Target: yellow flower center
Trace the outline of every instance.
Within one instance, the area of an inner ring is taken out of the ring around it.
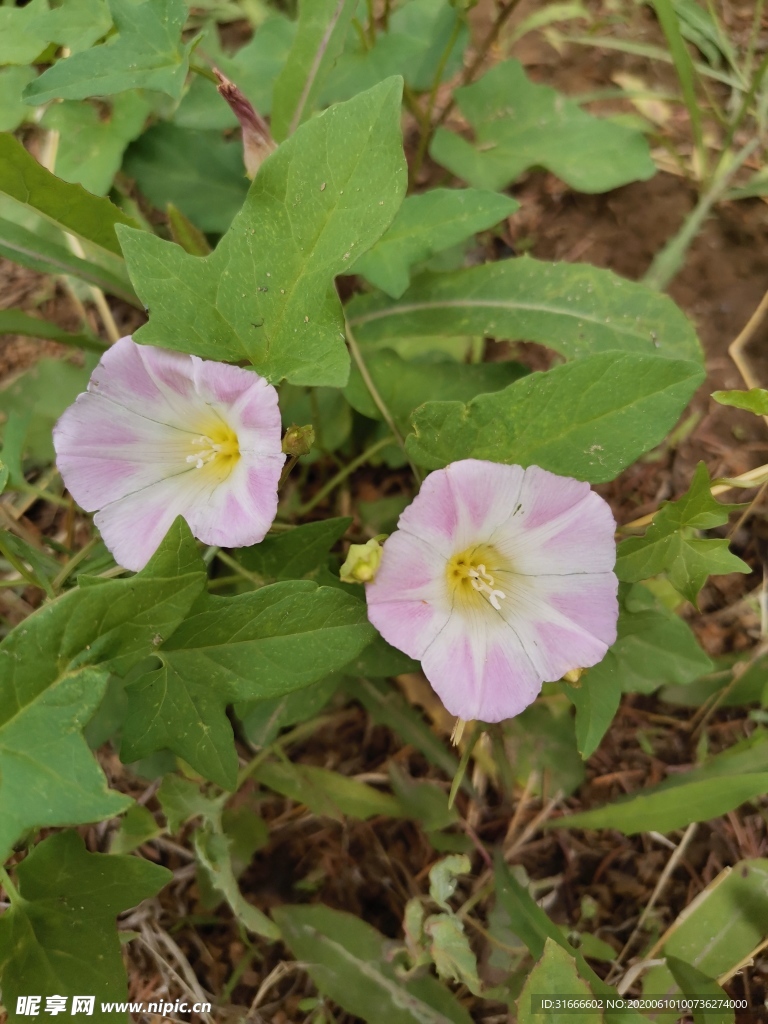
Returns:
[[[486,602],[497,611],[501,610],[500,602],[506,598],[505,592],[499,588],[495,574],[503,567],[503,560],[492,546],[486,545],[475,545],[455,555],[449,560],[446,571],[447,582],[454,599],[467,603],[481,601]]]
[[[186,462],[192,464],[196,470],[201,470],[213,467],[222,478],[227,477],[237,463],[240,457],[239,443],[236,433],[227,424],[220,420],[216,420],[207,426],[207,432],[191,439],[193,450],[186,458]]]

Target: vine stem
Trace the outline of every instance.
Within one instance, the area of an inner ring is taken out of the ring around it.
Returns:
[[[452,32],[442,54],[434,76],[426,110],[423,119],[418,148],[410,174],[412,185],[416,182],[435,129],[432,124],[432,117],[439,87],[448,61],[459,36],[464,22],[457,12]]]
[[[392,437],[386,437],[379,440],[370,446],[358,456],[344,466],[306,503],[298,511],[298,516],[304,516],[311,511],[330,493],[358,468],[370,459],[375,454],[392,443]]]
[[[352,331],[347,322],[346,331],[349,350],[373,401],[404,454],[418,483],[421,484],[421,474],[411,459],[405,445],[404,440],[397,427],[390,411],[380,394],[369,372],[361,351]]]
[[[18,891],[4,867],[0,866],[0,883],[11,903],[15,905],[21,904],[25,902],[23,898]]]
[[[465,86],[471,83],[475,75],[482,65],[489,51],[496,41],[502,29],[516,8],[520,0],[510,0],[502,6],[486,36],[481,43],[474,59],[461,76],[461,85]],[[432,132],[443,123],[455,105],[455,93],[437,119],[433,127]]]
[[[768,479],[768,464],[764,464],[737,477],[727,479],[723,482],[714,484],[710,489],[712,496],[717,496],[738,487],[749,488],[762,486]],[[659,510],[658,509],[626,524],[622,524],[617,528],[622,531],[633,529],[639,529],[649,525]]]

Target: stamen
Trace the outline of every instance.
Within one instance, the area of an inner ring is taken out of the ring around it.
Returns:
[[[505,599],[506,595],[503,591],[494,588],[495,581],[493,576],[486,571],[485,565],[479,563],[477,568],[470,568],[467,574],[471,579],[471,584],[474,589],[485,596],[491,605],[496,610],[502,610],[498,599]]]
[[[197,453],[187,456],[185,461],[194,465],[196,469],[201,469],[207,464],[215,460],[220,453],[227,451],[232,446],[227,443],[216,443],[211,438],[206,435],[201,435],[200,437],[192,438],[190,443],[203,447]]]

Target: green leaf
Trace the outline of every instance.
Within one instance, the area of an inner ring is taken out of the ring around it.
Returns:
[[[312,765],[294,764],[286,760],[280,763],[265,762],[253,773],[253,777],[266,786],[301,804],[305,804],[314,813],[341,821],[345,815],[364,820],[377,816],[397,817],[402,816],[402,809],[396,798],[367,784],[333,771]]]
[[[346,309],[350,325],[360,343],[373,343],[402,338],[485,336],[500,340],[539,342],[572,359],[613,351],[702,362],[701,347],[690,322],[667,296],[621,278],[609,271],[581,264],[545,263],[523,256],[454,272],[422,275],[398,301],[381,294],[357,296]]]
[[[149,323],[134,335],[138,341],[176,347],[201,356],[236,361],[247,357],[262,374],[274,382],[286,377],[294,383],[344,386],[350,361],[343,343],[343,315],[337,298],[330,290],[333,277],[344,270],[351,255],[366,250],[386,229],[398,206],[406,183],[400,133],[400,82],[392,80],[314,118],[282,146],[261,166],[242,209],[212,255],[203,259],[190,256],[179,247],[144,233],[122,230],[121,237],[134,286],[151,311]]]
[[[439,914],[428,917],[424,923],[424,932],[429,940],[429,952],[438,974],[442,978],[467,986],[473,994],[479,995],[482,987],[477,971],[477,961],[465,933],[461,919],[453,914]]]
[[[169,870],[136,857],[87,853],[82,839],[74,830],[56,834],[39,843],[17,868],[20,899],[12,899],[11,906],[0,919],[0,973],[5,1007],[14,1022],[28,1019],[13,1012],[18,996],[33,993],[41,996],[58,995],[68,997],[85,993],[95,996],[97,1008],[102,1000],[124,1001],[128,998],[127,983],[115,921],[116,916],[154,894],[173,877]]]
[[[169,202],[166,206],[169,230],[173,241],[180,245],[188,254],[195,256],[208,256],[212,250],[205,236],[179,209]]]
[[[64,182],[41,166],[12,135],[4,133],[0,135],[0,193],[8,196],[51,221],[63,230],[68,231],[111,252],[119,254],[120,250],[114,229],[116,224],[138,227],[136,223],[107,199],[93,196],[80,186]]]
[[[327,76],[343,47],[347,31],[359,0],[300,0],[296,35],[282,71],[276,79],[273,92],[271,127],[274,138],[280,143],[313,113],[320,91]]]
[[[685,963],[713,979],[731,973],[735,967],[750,958],[754,950],[768,935],[768,860],[755,858],[741,861],[726,869],[684,910],[675,922],[663,947],[663,955]],[[665,966],[650,967],[645,977],[643,987],[645,993],[674,992],[674,976]]]
[[[504,724],[503,729],[509,762],[515,777],[520,785],[526,785],[532,773],[546,772],[547,785],[568,795],[574,792],[584,780],[584,766],[577,751],[573,720],[568,703],[563,701],[561,707],[558,702],[553,701],[547,705],[536,703],[525,709],[522,714]],[[541,792],[541,785],[533,785],[533,793]]]
[[[596,483],[610,480],[644,453],[661,442],[672,427],[703,377],[697,363],[659,359],[653,356],[605,353],[555,367],[545,373],[534,373],[493,394],[483,394],[468,402],[427,402],[412,417],[413,432],[405,441],[410,456],[419,464],[431,469],[468,457],[499,462],[538,466],[553,472]]]
[[[3,438],[7,441],[9,426],[14,417],[23,428],[23,435],[19,440],[20,454],[38,466],[52,462],[55,456],[51,434],[55,421],[85,388],[96,361],[93,356],[88,356],[81,367],[60,359],[41,359],[24,373],[14,379],[1,391],[3,411],[9,419],[2,429]],[[9,333],[29,333],[15,330],[29,321],[28,332],[41,330],[44,337],[47,324],[17,311],[9,310],[0,313],[0,328],[6,327]],[[25,480],[21,467],[11,472],[14,486],[21,486]]]
[[[175,774],[168,774],[163,779],[157,794],[163,813],[166,817],[169,834],[176,834],[184,823],[193,818],[201,817],[203,821],[217,827],[221,821],[224,804],[228,798],[228,793],[212,797],[201,791],[200,786],[191,780]]]
[[[121,756],[124,761],[137,760],[165,747],[175,752],[203,776],[230,790],[235,786],[238,760],[226,707],[234,702],[278,697],[309,684],[345,666],[371,638],[373,631],[367,621],[363,604],[335,588],[320,588],[308,580],[280,583],[231,598],[207,598],[165,645],[155,651],[163,664],[127,683],[129,705],[123,730]]]
[[[151,128],[128,150],[124,164],[124,171],[135,180],[140,191],[156,207],[163,210],[169,202],[174,203],[201,231],[220,234],[226,231],[243,204],[249,184],[244,172],[242,144],[237,140],[226,142],[219,131],[204,131],[179,127],[173,124],[161,123]]]
[[[273,915],[281,931],[283,940],[297,959],[306,964],[306,969],[321,992],[351,1014],[362,1018],[371,1024],[471,1024],[470,1015],[448,990],[432,977],[403,978],[398,975],[387,950],[387,939],[368,924],[352,915],[321,906],[284,906],[274,909]]]
[[[0,132],[12,132],[32,113],[29,107],[22,101],[22,93],[27,84],[35,78],[36,72],[34,67],[23,66],[15,67],[11,66],[0,69]],[[12,10],[10,8],[0,8],[0,32],[2,32],[2,24],[3,12]]]
[[[129,283],[98,264],[77,256],[67,247],[48,240],[40,235],[8,220],[0,218],[0,255],[15,262],[41,273],[57,275],[70,274],[128,302],[134,306],[138,304]]]
[[[112,20],[104,0],[69,0],[50,10],[47,0],[34,0],[22,7],[4,5],[0,12],[0,64],[25,65],[35,63],[42,57],[49,44],[54,43],[75,52],[88,48],[109,30]],[[36,77],[33,72],[29,80]]]
[[[399,427],[404,433],[408,431],[412,413],[428,399],[444,401],[468,401],[479,395],[499,391],[527,374],[526,368],[514,362],[463,364],[450,361],[407,361],[391,350],[373,351],[365,357],[366,366],[380,395]],[[361,376],[359,368],[353,367],[344,395],[351,406],[358,412],[372,419],[381,420],[382,416]]]
[[[282,729],[314,718],[328,703],[340,685],[340,676],[332,675],[301,690],[267,700],[240,703],[235,706],[235,712],[241,720],[244,732],[250,743],[257,748],[268,746],[277,736]]]
[[[280,939],[280,931],[273,921],[245,899],[238,888],[230,857],[230,841],[227,836],[213,831],[208,825],[196,832],[194,838],[195,851],[198,861],[208,877],[211,884],[225,899],[238,919],[250,931],[272,941]]]
[[[429,91],[440,71],[439,81],[444,81],[461,70],[463,55],[469,39],[469,30],[465,19],[455,5],[447,0],[410,0],[391,12],[386,31],[378,29],[373,47],[369,48],[363,44],[358,33],[348,33],[345,48],[329,75],[322,96],[322,101],[329,102],[347,99],[392,75],[402,75],[412,90]]]
[[[419,822],[427,833],[448,827],[460,820],[460,816],[455,805],[449,809],[445,791],[438,785],[426,780],[415,781],[398,768],[395,761],[389,763],[389,774],[392,788],[406,816]]]
[[[698,595],[709,575],[737,572],[752,573],[750,566],[730,552],[728,541],[724,539],[700,539],[693,531],[708,529],[725,524],[730,514],[744,506],[721,504],[712,497],[710,480],[706,465],[702,462],[698,466],[689,490],[677,502],[664,502],[643,537],[624,540],[619,546],[615,572],[619,578],[628,582],[636,582],[665,572],[670,582],[680,594],[696,606]]]
[[[0,10],[0,65],[27,65],[32,63],[46,47],[48,41],[37,29],[35,23],[40,13],[46,9],[45,0],[33,0],[29,4],[21,8],[4,5]]]
[[[667,832],[684,827],[692,822],[710,820],[768,792],[768,738],[760,732],[743,748],[732,748],[711,758],[703,765],[682,774],[672,775],[662,783],[597,809],[567,816],[558,820],[557,826],[568,828],[612,828],[627,834],[649,831]]]
[[[136,88],[150,89],[166,93],[176,100],[180,99],[187,73],[192,42],[183,44],[181,37],[187,14],[187,6],[184,0],[109,0],[109,8],[118,34],[106,43],[61,59],[27,87],[25,97],[29,103],[41,104],[53,99],[82,99],[93,96],[106,96]]]
[[[121,820],[119,828],[112,836],[109,850],[110,854],[119,855],[131,853],[147,842],[159,836],[163,831],[158,826],[153,814],[145,807],[139,804],[133,804],[127,811]]]
[[[406,744],[412,745],[424,755],[430,763],[439,768],[451,779],[456,773],[459,766],[458,760],[435,735],[425,722],[423,717],[402,695],[395,687],[381,680],[350,680],[347,690],[350,696],[362,703],[375,723],[386,725]]]
[[[67,182],[80,184],[96,196],[106,195],[112,185],[114,177],[121,166],[124,151],[129,143],[140,135],[151,109],[151,103],[137,91],[117,96],[107,110],[101,104],[101,110],[89,102],[67,101],[50,105],[41,120],[43,128],[60,132],[55,168],[57,176]]]
[[[385,642],[382,636],[378,635],[361,653],[359,657],[347,666],[346,671],[348,675],[358,675],[378,678],[388,676],[396,676],[404,673],[421,671],[419,663]]]
[[[568,1024],[573,1018],[573,1011],[568,1009],[541,1009],[543,996],[554,1002],[560,997],[572,997],[587,1000],[592,997],[592,991],[579,975],[574,960],[558,942],[548,936],[540,960],[529,973],[518,1002],[518,1021],[522,1024]],[[598,1009],[579,1011],[577,1016],[586,1024],[602,1024],[603,1014]]]
[[[768,415],[768,390],[759,388],[753,388],[747,391],[732,390],[728,391],[716,391],[712,393],[711,397],[720,404],[746,410],[762,416]]]
[[[235,877],[239,877],[249,865],[256,851],[267,846],[270,840],[270,832],[267,823],[256,814],[252,805],[243,804],[235,808],[226,808],[222,815],[222,826],[225,834],[230,842],[229,855]]]
[[[112,24],[112,18],[107,3],[102,0],[68,0],[47,11],[42,4],[38,16],[33,23],[33,28],[45,35],[47,41],[56,43],[74,53],[90,48],[97,41],[107,34]]]
[[[601,663],[587,670],[581,679],[579,687],[564,686],[564,691],[576,707],[576,733],[579,752],[585,760],[597,749],[618,708],[622,692],[650,694],[661,686],[671,684],[686,685],[712,669],[712,664],[685,621],[656,601],[646,588],[635,585],[622,597],[617,640]]]
[[[543,166],[579,192],[594,193],[605,192],[633,181],[650,179],[657,171],[643,133],[610,120],[598,118],[584,112],[576,103],[547,86],[531,83],[518,60],[507,60],[498,64],[473,85],[456,90],[455,96],[460,110],[474,130],[474,144],[443,128],[438,128],[430,148],[432,158],[472,186],[497,190],[505,188],[531,167]]]
[[[694,1024],[734,1024],[735,1016],[733,1011],[723,1008],[728,1005],[729,998],[727,994],[717,982],[693,966],[669,954],[666,958],[668,968],[684,995],[695,1000],[702,999],[714,1001],[710,1005],[720,1008],[710,1010],[704,1009],[692,1009]]]
[[[453,855],[442,859],[432,866],[429,872],[430,890],[430,896],[439,906],[448,911],[450,910],[449,900],[454,894],[458,885],[459,876],[471,873],[471,862],[466,855]]]
[[[548,941],[552,940],[574,959],[580,976],[588,983],[595,994],[616,997],[616,990],[602,981],[587,963],[582,953],[571,946],[558,927],[524,887],[514,878],[509,868],[501,857],[496,857],[495,878],[497,897],[507,915],[511,931],[520,938],[537,960],[542,957]],[[604,1011],[605,1024],[647,1024],[647,1018],[629,1008],[619,1011]]]
[[[104,352],[107,346],[95,336],[90,334],[73,334],[64,330],[56,324],[50,322],[14,309],[0,310],[0,334],[17,335],[53,340],[59,343],[100,353]],[[66,365],[60,360],[48,360],[60,369]],[[82,387],[78,388],[78,392],[84,389],[87,376]],[[71,400],[62,405],[62,410],[69,404]]]
[[[128,799],[107,789],[105,779],[80,732],[100,703],[107,683],[107,667],[118,673],[155,651],[157,636],[170,636],[204,586],[205,574],[196,570],[197,549],[184,521],[178,519],[146,569],[130,579],[100,581],[98,586],[80,587],[47,604],[17,626],[0,644],[0,860],[24,831],[29,827],[74,824],[107,818],[125,809]]]
[[[683,619],[654,598],[646,587],[635,585],[628,589],[622,600],[622,607],[618,627],[618,640],[613,649],[619,659],[622,676],[623,692],[650,694],[661,686],[671,684],[686,685],[712,669],[712,662],[702,649],[695,635]]]
[[[238,551],[238,559],[244,567],[271,581],[297,580],[313,575],[327,564],[330,550],[345,533],[353,521],[350,517],[337,517],[300,525],[289,531],[265,538],[261,543]]]
[[[355,262],[350,269],[350,273],[361,274],[372,284],[396,299],[400,297],[410,284],[410,270],[412,266],[498,223],[519,208],[519,204],[511,198],[489,191],[470,189],[436,189],[406,198],[390,227],[371,250]]]
[[[610,648],[602,661],[582,677],[578,686],[564,685],[564,691],[576,708],[575,728],[578,752],[585,761],[597,749],[613,720],[620,705],[622,690],[622,675],[619,657]]]

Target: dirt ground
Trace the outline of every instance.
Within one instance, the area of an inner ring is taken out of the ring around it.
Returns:
[[[690,430],[675,444],[639,462],[602,490],[622,523],[654,509],[659,501],[686,490],[696,463],[703,458],[713,476],[733,476],[768,461],[768,435],[761,419],[713,403],[710,391],[745,386],[726,351],[768,289],[768,206],[761,199],[719,204],[697,238],[668,292],[695,323],[706,352],[708,376],[685,418]],[[308,880],[314,899],[359,915],[391,937],[399,936],[405,900],[423,889],[425,876],[436,855],[421,830],[413,823],[385,819],[341,824],[315,817],[275,796],[260,794],[258,811],[270,822],[270,843],[256,855],[241,882],[247,898],[262,908],[296,899],[296,880]],[[670,172],[598,197],[575,194],[547,173],[534,172],[512,189],[522,208],[509,221],[508,245],[540,258],[591,263],[637,280],[694,206],[695,186]],[[201,904],[189,853],[182,845],[151,845],[142,851],[175,869],[178,878],[151,908],[158,921],[170,929],[203,988],[216,993],[238,972],[228,994],[234,1010],[220,1019],[289,1024],[302,1018],[297,1002],[314,991],[303,971],[281,965],[281,949],[247,941],[222,907],[214,914]],[[533,878],[553,880],[547,911],[568,926],[584,925],[584,896],[592,897],[597,907],[589,928],[618,950],[630,934],[670,854],[649,836],[628,838],[616,833],[536,832],[520,846],[515,859]],[[587,779],[576,795],[551,813],[586,808],[663,779],[669,765],[683,767],[696,760],[688,712],[662,705],[656,698],[629,696],[602,745],[587,764]],[[295,759],[355,775],[384,773],[393,760],[417,779],[434,774],[422,756],[353,704],[335,711],[332,720],[290,753]],[[768,826],[758,811],[731,815],[699,827],[657,909],[657,926],[665,927],[724,866],[745,857],[768,856]],[[669,74],[636,57],[572,46],[559,54],[538,34],[514,49],[533,77],[575,95],[611,85],[616,71],[644,75],[650,83],[670,85]],[[706,586],[701,615],[690,620],[712,655],[754,645],[754,622],[747,617],[723,618],[719,615],[756,586],[755,577],[732,576]],[[79,323],[67,296],[45,279],[0,260],[0,306],[36,310],[71,330]],[[473,807],[460,797],[461,814],[472,821],[478,846],[487,849],[504,838],[514,812],[521,830],[540,813],[544,800],[532,799],[524,806],[490,788]],[[151,999],[163,973],[148,947],[130,944],[132,999]],[[763,563],[766,510],[761,501],[734,540],[734,549],[759,571]],[[61,347],[27,340],[0,340],[0,377],[16,372],[39,354],[62,353]],[[752,729],[744,708],[720,712],[710,725],[713,748],[735,742]],[[729,986],[734,997],[747,994],[753,1004],[763,997],[768,962],[761,961]],[[104,751],[104,765],[125,790],[142,796],[150,810],[159,809],[152,793],[126,777],[113,753]],[[762,386],[768,387],[768,318],[753,339],[751,352]],[[508,1011],[501,1005],[467,1000],[476,1021],[503,1021]],[[641,11],[636,37],[658,39],[657,26]],[[489,3],[472,13],[481,31],[493,15]],[[640,729],[654,733],[653,753],[648,753],[636,738]],[[92,848],[103,848],[105,833],[102,826],[88,831]],[[481,961],[488,958],[489,945],[480,933],[472,938]],[[255,791],[245,789],[238,800],[255,802]],[[537,4],[520,5],[519,19]],[[370,487],[370,478],[361,473],[360,486]],[[445,727],[435,712],[435,729]],[[337,1024],[352,1019],[336,1013]]]

